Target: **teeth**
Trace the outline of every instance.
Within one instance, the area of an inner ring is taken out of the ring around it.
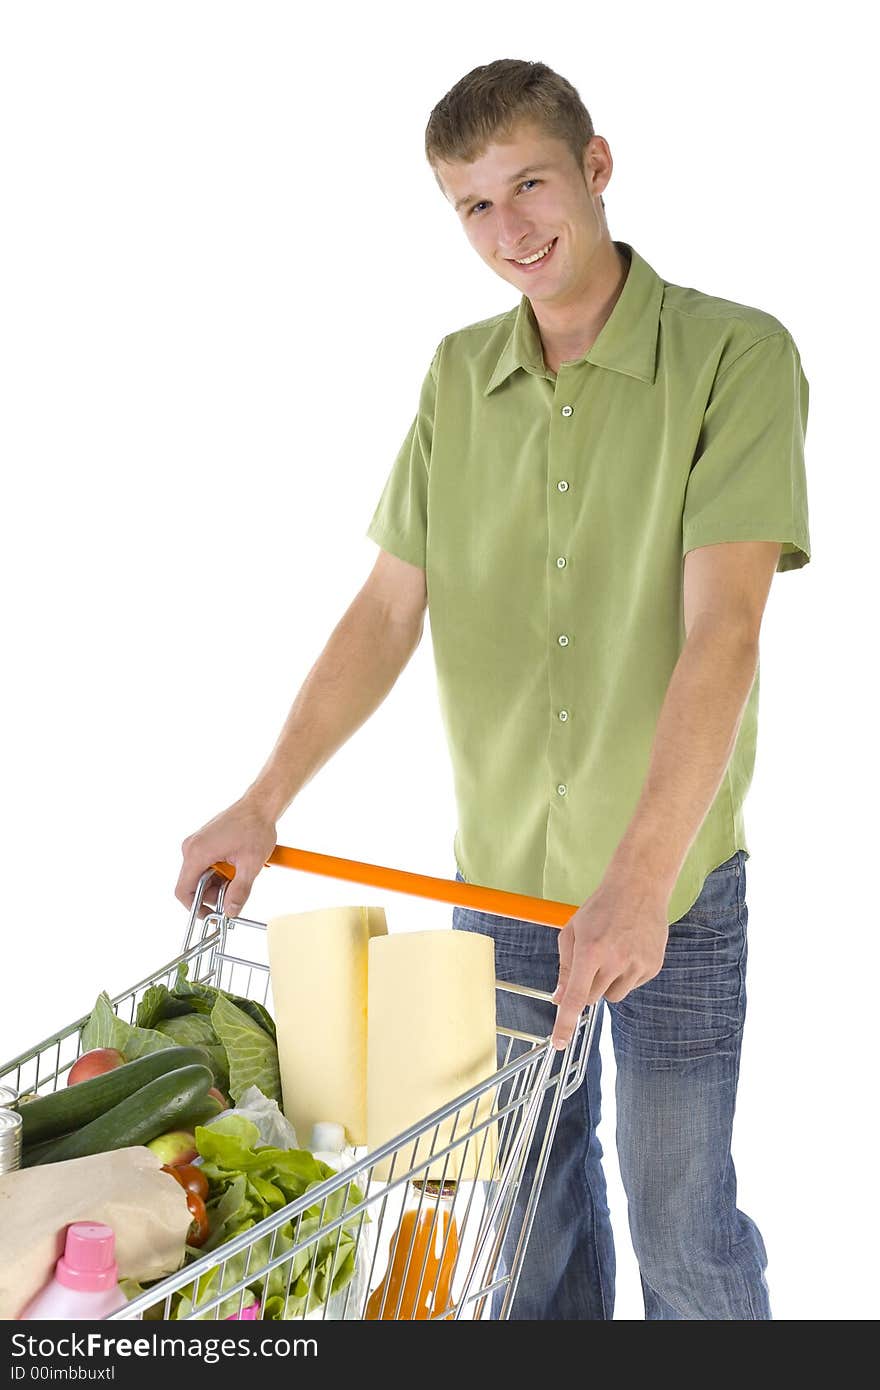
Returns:
[[[524,265],[532,264],[546,255],[554,242],[550,242],[543,249],[531,256],[522,260],[516,260],[516,263]]]

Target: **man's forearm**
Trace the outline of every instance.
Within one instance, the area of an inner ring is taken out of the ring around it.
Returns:
[[[346,611],[299,691],[277,742],[266,764],[244,796],[277,820],[301,789],[381,704],[419,644],[423,627],[396,623],[378,601],[359,595]]]
[[[759,652],[758,643],[704,623],[691,630],[669,683],[656,729],[647,776],[637,807],[608,867],[607,876],[636,875],[660,885],[668,898],[674,889],[681,867],[719,788],[735,744],[745,706],[755,678]]]

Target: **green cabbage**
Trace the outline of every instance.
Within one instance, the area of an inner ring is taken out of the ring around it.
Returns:
[[[236,1101],[249,1086],[257,1085],[264,1095],[280,1103],[282,1099],[274,1023],[264,1006],[203,983],[189,980],[187,963],[180,963],[173,990],[162,984],[147,988],[138,1006],[134,1024],[127,1023],[114,1013],[108,994],[102,992],[81,1034],[82,1051],[105,1046],[119,1049],[127,1061],[170,1046],[196,1044],[208,1050],[218,1086]]]

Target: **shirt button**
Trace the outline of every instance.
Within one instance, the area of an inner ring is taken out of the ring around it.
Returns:
[[[558,644],[563,647],[568,646],[570,638],[565,634],[561,634],[558,638]]]
[[[573,413],[573,407],[569,405],[564,405],[561,410],[561,414],[565,417],[570,417]]]
[[[560,796],[565,796],[567,793],[567,785],[560,783],[557,787],[557,791]]]
[[[562,569],[566,566],[566,561],[565,557],[558,557],[556,562],[557,568]]]
[[[562,492],[566,492],[569,488],[569,483],[564,480],[560,480],[557,484],[558,491]]]
[[[569,717],[569,712],[565,709],[561,709],[558,714],[558,717],[561,722],[566,722]]]

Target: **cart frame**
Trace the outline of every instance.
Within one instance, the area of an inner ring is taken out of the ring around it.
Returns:
[[[171,1314],[176,1294],[184,1292],[190,1303],[180,1320],[240,1316],[255,1298],[282,1287],[282,1306],[288,1318],[365,1318],[383,1235],[391,1229],[391,1254],[396,1257],[402,1211],[411,1182],[421,1183],[417,1220],[429,1223],[436,1264],[444,1261],[452,1228],[457,1236],[450,1301],[427,1316],[446,1319],[483,1318],[491,1294],[493,1317],[508,1319],[533,1223],[562,1104],[583,1082],[596,1027],[596,1005],[586,1006],[568,1045],[558,1052],[548,1039],[498,1027],[498,1071],[479,1083],[230,1241],[166,1276],[110,1317],[116,1320]],[[192,978],[265,1002],[270,985],[265,923],[250,918],[225,916],[223,902],[233,868],[221,862],[200,877],[182,951],[164,966],[111,1000],[115,1012],[133,1023],[139,999],[152,984],[171,983],[180,963],[187,963]],[[267,863],[354,881],[492,913],[561,927],[576,909],[569,905],[278,846]],[[18,1092],[44,1093],[59,1086],[78,1055],[86,1015],[0,1067],[0,1083],[12,1084]],[[441,1223],[439,1201],[432,1212],[425,1176],[443,1162],[441,1181],[481,1145],[475,1171],[480,1171],[491,1126],[499,1139],[489,1180],[455,1183],[449,1225]],[[323,1291],[313,1282],[320,1248],[327,1259],[327,1240],[335,1240]],[[354,1249],[356,1273],[334,1293],[326,1289]],[[497,979],[495,988],[550,1001],[547,993]],[[386,1289],[379,1317],[417,1316],[401,1312],[402,1288],[393,1309]],[[415,1235],[406,1256],[405,1282],[409,1287]],[[377,1182],[374,1167],[390,1160],[389,1176]],[[217,885],[216,904],[205,901],[208,885]],[[418,1280],[424,1278],[429,1252],[426,1248]],[[237,948],[240,936],[251,936],[248,947]]]

